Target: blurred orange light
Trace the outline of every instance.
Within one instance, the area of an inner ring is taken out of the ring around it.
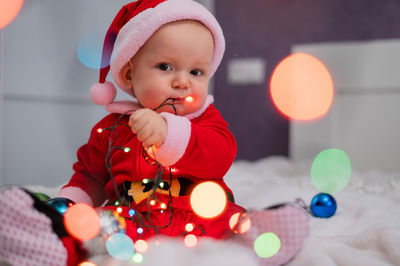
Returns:
[[[217,216],[223,212],[227,204],[227,200],[225,192],[221,186],[216,183],[211,181],[207,181],[199,184],[194,188],[190,196],[190,204],[194,212],[199,216],[206,218],[213,218]]]
[[[67,231],[74,237],[82,241],[89,240],[95,237],[99,232],[101,228],[100,219],[97,213],[94,208],[84,203],[77,203],[69,208],[64,215],[64,224]]]
[[[97,266],[95,263],[87,261],[83,261],[85,262],[81,262],[78,266]]]
[[[148,249],[148,245],[146,241],[141,239],[139,240],[137,240],[134,245],[135,250],[140,253],[145,253]]]
[[[23,0],[0,0],[0,29],[6,26],[16,17],[20,10],[23,4]]]
[[[236,234],[238,233],[243,234],[247,232],[251,227],[251,221],[249,217],[244,213],[242,213],[238,212],[238,213],[233,214],[229,221],[229,225],[232,231]]]
[[[279,111],[286,117],[294,120],[305,121],[315,120],[325,115],[330,110],[334,95],[334,87],[331,75],[323,63],[316,58],[306,53],[295,53],[282,60],[275,69],[272,75],[270,85],[270,91],[273,102]]]
[[[190,247],[194,247],[196,246],[198,241],[196,236],[192,234],[189,234],[185,236],[184,240],[185,246]]]

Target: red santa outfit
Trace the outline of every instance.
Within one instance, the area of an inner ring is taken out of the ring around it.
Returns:
[[[125,189],[127,180],[143,190],[143,186],[136,184],[146,179],[155,179],[158,169],[158,164],[150,164],[140,142],[127,125],[129,116],[121,116],[120,114],[130,113],[140,107],[135,102],[127,101],[114,101],[116,89],[111,82],[105,81],[109,70],[119,88],[133,97],[133,91],[120,79],[120,71],[154,33],[162,26],[168,23],[181,20],[195,20],[206,26],[213,36],[214,49],[210,72],[212,77],[221,61],[225,47],[222,30],[213,15],[201,5],[191,0],[142,0],[125,5],[117,14],[106,35],[103,50],[102,65],[109,66],[100,70],[99,82],[91,87],[90,94],[93,103],[106,106],[106,110],[112,113],[97,124],[93,129],[88,143],[78,150],[78,161],[74,166],[75,173],[70,181],[61,191],[59,195],[77,202],[85,202],[95,206],[101,205],[106,200],[116,200],[116,194],[111,174],[119,190],[124,187],[125,192],[138,193]],[[163,178],[164,182],[171,179],[168,185],[174,191],[171,208],[173,213],[171,222],[176,231],[170,231],[168,226],[164,233],[170,235],[177,235],[183,232],[184,221],[190,216],[199,221],[197,226],[203,227],[203,234],[221,238],[228,227],[228,221],[232,213],[245,210],[233,202],[232,192],[222,180],[236,156],[236,142],[227,128],[227,124],[212,104],[214,99],[208,95],[205,105],[194,113],[179,116],[168,113],[160,113],[166,121],[168,129],[166,138],[162,146],[151,150],[150,155],[165,169]],[[225,191],[230,201],[223,214],[217,217],[218,225],[209,226],[217,221],[195,218],[189,204],[189,193],[195,184],[210,180],[219,184]],[[136,210],[149,211],[145,198],[136,199],[129,205]],[[113,147],[128,148],[129,152],[122,149],[109,149],[110,134],[113,134]],[[169,200],[166,194],[161,190],[155,192],[159,199]],[[106,169],[106,156],[111,165],[110,169]],[[128,207],[121,213],[126,216]],[[161,222],[155,223],[159,226],[166,225]],[[118,125],[114,125],[118,119]],[[102,133],[97,132],[101,129]]]
[[[214,108],[212,96],[208,96],[206,103],[199,111],[183,116],[178,116],[168,113],[160,113],[167,120],[168,130],[164,144],[154,151],[154,156],[165,169],[163,179],[166,183],[180,179],[180,190],[172,199],[171,207],[173,212],[171,226],[159,232],[169,235],[179,235],[184,233],[184,226],[190,221],[203,230],[196,231],[199,234],[221,238],[229,227],[229,218],[236,212],[244,212],[243,208],[232,202],[232,193],[225,183],[223,177],[230,167],[236,154],[236,143],[225,122],[218,111]],[[158,165],[150,163],[144,153],[142,144],[127,125],[129,117],[116,114],[111,114],[99,122],[93,129],[88,142],[78,150],[78,161],[74,166],[75,173],[69,182],[60,192],[60,196],[87,203],[98,207],[107,199],[116,200],[114,187],[105,164],[105,158],[110,152],[111,171],[117,185],[121,190],[123,184],[129,187],[125,182],[141,182],[146,179],[154,179],[158,170]],[[189,191],[187,187],[188,181],[192,186],[204,181],[214,181],[226,191],[229,201],[223,213],[214,219],[203,219],[194,214],[189,203]],[[162,226],[168,223],[169,210],[159,214],[161,209],[159,204],[163,201],[166,205],[170,199],[166,193],[156,193],[159,203],[151,209],[154,219],[161,219],[155,225]],[[145,238],[154,234],[154,230],[147,231],[137,237],[136,228],[141,225],[129,222],[127,231],[132,233],[133,238]],[[136,210],[144,212],[148,211],[147,197],[138,202],[131,200],[131,207]],[[114,136],[112,146],[119,148],[109,149],[110,133]],[[121,214],[130,219],[127,206]]]

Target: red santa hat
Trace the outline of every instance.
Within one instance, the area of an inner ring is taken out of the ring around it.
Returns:
[[[139,0],[123,6],[114,19],[109,28],[106,34],[103,47],[101,66],[107,66],[100,70],[99,82],[93,85],[90,90],[90,97],[93,102],[97,104],[106,106],[106,110],[110,112],[123,113],[132,109],[132,102],[128,101],[114,101],[116,96],[116,89],[112,82],[106,81],[107,74],[110,70],[114,80],[118,87],[133,97],[133,92],[125,86],[120,77],[120,72],[122,68],[138,51],[153,34],[162,26],[173,21],[184,20],[195,20],[200,22],[206,26],[213,35],[214,45],[214,51],[211,68],[211,75],[214,74],[222,59],[225,48],[225,41],[222,30],[214,16],[202,5],[192,0]]]

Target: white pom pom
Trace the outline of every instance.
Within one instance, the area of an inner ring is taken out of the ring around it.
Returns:
[[[91,99],[95,104],[102,105],[106,105],[114,101],[117,92],[115,87],[113,83],[107,81],[104,83],[97,83],[93,85],[90,89],[90,93],[89,94]]]

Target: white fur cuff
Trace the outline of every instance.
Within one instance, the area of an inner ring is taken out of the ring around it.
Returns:
[[[168,129],[166,138],[163,144],[158,148],[153,150],[154,154],[153,155],[151,151],[149,154],[160,163],[164,166],[170,166],[176,163],[184,154],[188,145],[191,133],[191,124],[190,120],[184,117],[174,115],[163,111],[160,115],[166,120]]]

